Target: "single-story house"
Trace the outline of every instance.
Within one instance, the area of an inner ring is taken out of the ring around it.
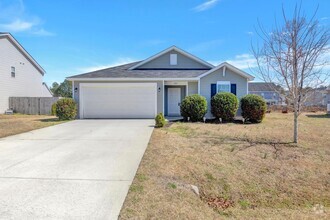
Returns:
[[[73,76],[66,78],[72,82],[73,97],[78,104],[78,118],[154,118],[156,114],[162,113],[166,116],[180,116],[180,104],[185,96],[193,94],[200,94],[206,98],[209,106],[207,116],[209,118],[213,117],[210,111],[210,101],[212,96],[218,92],[224,91],[233,93],[239,98],[248,94],[248,82],[255,78],[251,75],[225,62],[215,66],[175,46],[171,47],[144,60]]]
[[[283,96],[279,93],[280,90],[284,91],[281,87],[274,84],[275,83],[259,82],[249,82],[249,94],[255,94],[260,96],[263,97],[268,105],[276,105],[283,104],[284,100],[285,101]]]
[[[9,107],[9,97],[53,97],[47,86],[43,81],[45,71],[38,63],[23,47],[10,33],[4,33],[0,32],[0,103],[0,114],[3,114]]]

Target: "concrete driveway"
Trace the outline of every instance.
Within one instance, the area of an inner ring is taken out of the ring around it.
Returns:
[[[0,219],[117,219],[119,213],[147,145],[153,129],[154,120],[78,120],[22,134],[0,139]]]

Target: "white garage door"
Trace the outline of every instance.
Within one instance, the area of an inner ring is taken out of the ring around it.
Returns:
[[[83,118],[154,118],[156,114],[157,94],[157,83],[82,83],[80,86],[80,117]]]

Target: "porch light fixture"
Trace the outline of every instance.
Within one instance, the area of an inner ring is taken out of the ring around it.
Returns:
[[[158,92],[162,91],[161,90],[161,87],[158,87]]]
[[[77,86],[76,88],[75,86],[74,92],[77,92],[78,90]]]

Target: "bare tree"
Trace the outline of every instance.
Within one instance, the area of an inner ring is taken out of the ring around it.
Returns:
[[[259,37],[263,42],[261,46],[252,46],[252,50],[257,62],[258,66],[255,71],[260,76],[267,82],[272,82],[283,87],[284,89],[288,90],[287,99],[293,106],[294,112],[294,136],[293,134],[294,143],[298,143],[298,118],[304,103],[309,93],[310,89],[323,84],[325,81],[329,80],[329,73],[325,71],[323,67],[330,61],[325,55],[329,50],[329,44],[330,33],[329,28],[321,25],[315,17],[317,10],[309,20],[306,15],[301,12],[301,5],[296,5],[292,18],[288,18],[282,6],[283,22],[279,25],[275,18],[275,27],[269,32],[259,23],[257,32]]]

